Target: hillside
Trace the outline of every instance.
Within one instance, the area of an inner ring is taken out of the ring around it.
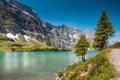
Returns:
[[[65,49],[61,48],[60,48],[52,46],[48,46],[44,44],[41,42],[40,42],[34,38],[28,36],[24,36],[20,34],[16,35],[16,36],[10,33],[8,34],[6,35],[8,36],[1,34],[0,35],[0,51],[7,51],[5,50],[10,51],[15,51],[19,52],[17,51],[22,52],[24,51],[27,52],[31,51],[29,52],[34,51],[70,51],[70,49],[64,48]]]
[[[41,43],[35,39],[33,38],[29,38],[25,39],[25,37],[20,34],[17,36],[19,37],[13,38],[12,39],[7,37],[16,37],[14,35],[10,34],[6,35],[8,36],[1,34],[0,35],[0,51],[7,51],[5,50],[10,51],[13,49],[11,48],[17,48],[21,51],[20,49],[23,47],[25,48],[25,47],[29,48],[26,46],[32,47],[37,46],[41,47],[45,47],[47,46]],[[25,51],[26,51],[26,50],[25,49]],[[31,49],[31,51],[32,51],[32,50]]]
[[[79,30],[65,25],[56,26],[44,21],[42,21],[32,8],[26,5],[20,3],[15,0],[0,0],[0,33],[6,35],[9,33],[16,35],[19,35],[31,37],[35,39],[41,43],[42,43],[48,46],[55,46],[61,48],[69,48],[73,47],[74,43],[76,42],[79,37],[80,33],[81,34],[89,35],[88,41],[91,42],[93,38],[93,35],[88,30],[82,31]]]
[[[116,73],[114,72],[116,72],[112,65],[110,63],[108,59],[108,56],[107,56],[110,51],[109,49],[105,50],[104,50],[100,52],[95,56],[89,59],[84,62],[76,63],[67,67],[62,71],[59,71],[58,74],[59,78],[61,78],[63,80],[109,80],[111,78],[115,77]]]
[[[117,42],[111,45],[110,44],[110,48],[120,48],[120,42]]]

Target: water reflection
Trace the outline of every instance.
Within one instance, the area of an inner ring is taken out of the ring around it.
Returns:
[[[6,52],[4,58],[4,67],[5,71],[9,71],[9,70],[17,68],[18,66],[17,54],[11,53],[11,54],[8,52]]]
[[[28,54],[29,53],[24,52],[22,57],[23,59],[22,58],[23,63],[23,67],[27,68],[30,64],[30,60]]]
[[[80,61],[80,57],[77,57],[74,53],[70,54],[72,53],[69,53],[69,65],[71,65],[72,64]]]

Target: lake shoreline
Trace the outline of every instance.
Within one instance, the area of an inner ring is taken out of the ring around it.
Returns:
[[[49,51],[52,51],[52,52],[68,52],[72,50],[68,48],[58,48],[58,47],[54,47],[54,46],[41,47],[41,46],[11,46],[11,47],[7,47],[7,46],[2,48],[2,46],[1,45],[0,52],[5,52],[8,51],[8,52],[49,52]],[[1,49],[2,48],[2,49]]]

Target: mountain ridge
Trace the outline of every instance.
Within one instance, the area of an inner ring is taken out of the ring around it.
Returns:
[[[20,3],[15,0],[9,0],[8,2],[5,0],[1,0],[0,3],[0,12],[1,10],[0,17],[0,33],[7,34],[7,33],[18,34],[26,35],[32,37],[41,42],[44,43],[49,46],[56,46],[62,48],[71,48],[78,39],[80,34],[86,34],[84,35],[92,34],[88,31],[86,31],[88,33],[83,33],[84,31],[81,31],[77,29],[64,25],[56,26],[49,23],[41,20],[38,16],[32,9],[32,8]],[[92,41],[93,36],[87,40],[90,42]]]

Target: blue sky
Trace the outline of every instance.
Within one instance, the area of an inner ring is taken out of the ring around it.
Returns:
[[[102,10],[105,9],[109,18],[116,30],[116,36],[111,40],[116,39],[120,39],[119,34],[120,36],[120,0],[16,0],[18,1],[29,6],[33,8],[42,20],[52,23],[54,25],[58,25],[65,24],[72,27],[75,27],[81,30],[87,29],[91,31],[92,32],[94,32],[94,28],[96,27],[96,23],[98,20]]]

